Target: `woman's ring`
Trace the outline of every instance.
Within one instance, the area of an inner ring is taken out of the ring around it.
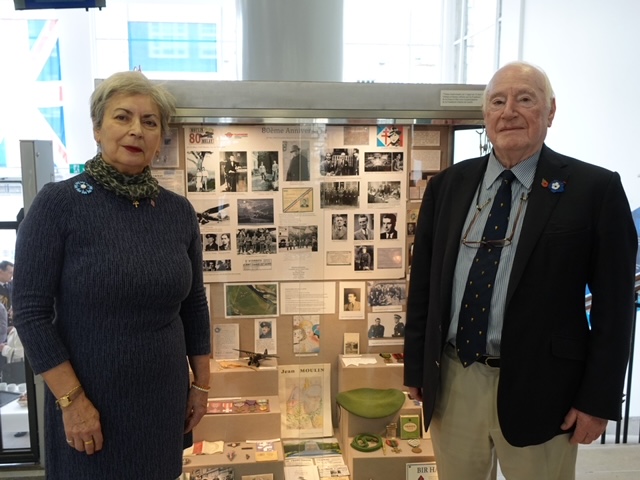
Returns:
[[[88,440],[90,441],[85,441],[84,444],[87,445],[93,444],[95,442],[92,440]]]

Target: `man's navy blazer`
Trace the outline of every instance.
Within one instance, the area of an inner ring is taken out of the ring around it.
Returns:
[[[617,173],[556,153],[544,145],[538,163],[509,280],[501,342],[501,365],[497,404],[499,420],[504,437],[515,447],[540,444],[561,433],[560,425],[571,407],[596,417],[616,419],[620,416],[625,369],[629,354],[631,324],[634,311],[635,259],[638,239],[626,196]],[[432,178],[427,187],[419,214],[411,270],[405,336],[405,385],[423,388],[425,424],[430,424],[440,380],[440,363],[450,323],[454,271],[466,216],[485,171],[489,155],[457,163]],[[585,310],[585,288],[588,284],[592,294],[590,329]],[[547,183],[558,180],[565,183],[563,191],[549,189]]]

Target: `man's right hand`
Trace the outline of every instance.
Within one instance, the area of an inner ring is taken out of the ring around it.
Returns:
[[[422,389],[417,387],[409,387],[409,394],[411,398],[420,401],[422,401]]]

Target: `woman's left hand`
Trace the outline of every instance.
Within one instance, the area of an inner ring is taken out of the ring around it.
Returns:
[[[190,432],[200,421],[206,412],[207,406],[208,393],[192,388],[191,388],[188,395],[186,416],[185,423],[185,433]]]

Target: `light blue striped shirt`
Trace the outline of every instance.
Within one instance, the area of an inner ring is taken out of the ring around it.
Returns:
[[[474,225],[467,235],[467,240],[475,241],[480,239],[492,204],[500,184],[498,177],[505,169],[491,152],[485,174],[470,208],[461,234],[459,251],[454,276],[452,302],[451,308],[452,316],[447,340],[455,345],[460,308],[470,267],[478,249],[462,245],[462,238],[477,211],[476,200],[478,206],[483,206]],[[489,315],[489,323],[487,341],[487,354],[499,356],[508,282],[528,202],[524,200],[511,244],[503,247],[496,277]],[[534,155],[519,163],[511,169],[517,180],[512,183],[512,203],[507,232],[511,233],[523,197],[527,198],[532,185],[540,153],[538,150]]]

